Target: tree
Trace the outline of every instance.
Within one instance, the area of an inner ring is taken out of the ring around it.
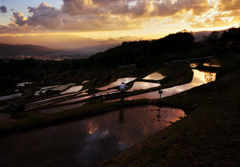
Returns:
[[[140,69],[147,67],[148,63],[148,56],[146,55],[144,55],[136,59],[135,63],[137,68]]]
[[[215,31],[214,31],[210,34],[209,39],[211,41],[216,41],[219,37],[219,32]]]
[[[221,41],[225,41],[229,39],[230,35],[228,32],[224,31],[221,35],[220,39]]]
[[[35,59],[31,58],[29,59],[24,59],[24,65],[31,68],[35,68],[36,67],[36,63]]]

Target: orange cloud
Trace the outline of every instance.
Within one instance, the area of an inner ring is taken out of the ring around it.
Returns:
[[[240,0],[234,0],[231,1],[227,0],[167,0],[119,0],[63,0],[63,4],[61,8],[57,9],[44,2],[36,7],[28,7],[29,16],[25,17],[19,12],[13,13],[12,23],[5,26],[0,26],[0,34],[9,33],[33,33],[49,31],[50,32],[83,32],[123,30],[132,30],[150,26],[160,26],[165,27],[170,26],[167,24],[176,25],[180,27],[186,26],[196,28],[202,27],[223,26],[233,24],[240,20],[239,16]]]
[[[221,0],[219,5],[219,9],[224,11],[239,10],[240,10],[240,1],[238,0]]]
[[[210,8],[207,0],[191,0],[191,2],[188,0],[179,0],[173,3],[171,2],[173,1],[166,0],[164,1],[155,1],[153,2],[154,10],[152,11],[152,15],[165,16],[171,16],[180,13],[185,13],[191,10],[192,10],[193,14],[195,15],[199,15],[206,11]]]

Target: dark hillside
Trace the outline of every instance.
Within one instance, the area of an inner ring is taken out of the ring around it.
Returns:
[[[108,66],[109,67],[127,65],[132,64],[136,64],[138,68],[143,68],[158,61],[158,64],[164,61],[168,61],[180,55],[181,57],[186,55],[190,50],[194,49],[194,38],[192,34],[187,32],[177,32],[179,33],[169,35],[163,38],[157,40],[149,41],[139,41],[123,42],[121,46],[119,46],[110,49],[104,52],[97,53],[86,59],[80,63],[84,68],[97,67],[104,67]]]
[[[18,45],[2,44],[0,42],[0,50],[1,56],[15,55],[28,54],[43,53],[47,53],[57,51],[54,49],[52,49],[45,47],[33,45]]]

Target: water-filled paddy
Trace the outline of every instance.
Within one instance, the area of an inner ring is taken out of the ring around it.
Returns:
[[[193,78],[191,82],[190,83],[177,86],[172,87],[170,88],[162,89],[163,93],[161,96],[162,97],[170,96],[176,94],[190,89],[194,87],[214,81],[215,81],[216,77],[216,73],[215,72],[211,72],[201,71],[193,69]],[[126,97],[125,100],[144,99],[142,98],[153,99],[160,98],[160,96],[159,91],[151,91],[153,92],[148,92],[146,93],[133,96]],[[106,101],[106,102],[117,101],[120,99],[115,99],[113,100]]]
[[[60,93],[61,94],[65,94],[70,93],[77,92],[81,90],[83,86],[81,85],[79,86],[74,86],[70,88],[65,91]]]
[[[157,72],[153,72],[155,73],[150,74],[142,79],[149,80],[160,80],[165,78],[166,77],[161,74]]]
[[[0,99],[0,101],[8,100],[21,97],[22,95],[22,93],[18,93],[16,94],[4,96],[1,96]]]
[[[153,83],[149,82],[137,81],[138,82],[134,82],[133,87],[126,91],[131,91],[143,89],[147,89],[155,87],[162,86],[158,83]]]
[[[119,109],[99,115],[62,124],[13,134],[4,136],[0,138],[0,143],[5,143],[1,145],[0,154],[0,165],[3,166],[60,166],[96,166],[99,162],[111,157],[111,156],[141,140],[145,139],[167,126],[179,119],[185,116],[184,112],[179,109],[163,107],[159,111],[159,107],[151,105],[147,105],[143,106],[139,106]]]

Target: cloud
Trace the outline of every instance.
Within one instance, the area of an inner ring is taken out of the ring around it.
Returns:
[[[75,32],[98,31],[130,30],[137,29],[146,28],[150,25],[165,27],[170,25],[174,26],[178,24],[181,28],[185,26],[198,27],[209,27],[218,25],[218,27],[223,25],[230,24],[239,20],[239,15],[237,10],[222,14],[226,10],[239,8],[233,5],[238,5],[239,0],[233,0],[227,5],[228,0],[63,0],[63,3],[60,9],[56,9],[49,4],[44,2],[36,7],[28,7],[29,16],[24,17],[21,12],[14,12],[13,14],[12,23],[6,26],[2,26],[0,29],[0,33],[17,33],[28,32],[26,33],[35,32]]]
[[[40,6],[34,7],[28,7],[29,14],[30,14],[26,19],[21,12],[13,12],[12,21],[11,23],[6,26],[1,26],[0,29],[0,33],[31,33],[42,32],[48,30],[55,30],[61,27],[62,23],[61,19],[63,18],[61,10],[59,10],[44,2],[39,5]]]
[[[14,13],[16,12],[13,12],[13,17],[14,23],[20,26],[22,26],[27,23],[27,19],[21,14],[23,13],[18,12]]]
[[[206,11],[210,10],[211,6],[207,0],[174,0],[176,1],[170,0],[151,0],[153,1],[145,0],[63,0],[64,3],[62,7],[64,13],[66,13],[72,16],[83,15],[101,15],[106,14],[126,16],[127,15],[132,18],[141,17],[145,17],[145,18],[149,17],[158,16],[160,17],[173,16],[180,13],[186,13],[190,11],[195,15],[200,15]]]
[[[224,11],[239,10],[240,10],[240,1],[238,0],[221,0],[219,5],[219,9]]]
[[[4,6],[0,6],[0,13],[7,13],[7,8],[3,5]]]
[[[118,15],[127,15],[133,17],[142,17],[147,14],[149,7],[150,9],[150,1],[144,0],[63,0],[64,3],[62,7],[63,11],[63,13],[66,13],[72,16],[81,15],[101,15],[105,14]]]
[[[195,15],[199,15],[207,11],[210,7],[208,3],[208,0],[191,0],[191,2],[188,0],[179,0],[174,2],[170,0],[165,0],[161,1],[154,1],[153,4],[153,8],[152,15],[163,16],[172,16],[176,14],[183,13],[190,11]]]
[[[57,28],[60,24],[61,26],[61,13],[59,10],[44,2],[39,5],[39,6],[35,8],[36,7],[28,7],[28,10],[31,15],[31,16],[28,17],[27,22],[29,26],[41,26],[44,28],[50,29]]]
[[[62,29],[65,31],[104,31],[123,30],[127,30],[141,28],[142,21],[130,19],[127,17],[113,17],[113,16],[109,14],[107,15],[98,16],[96,15],[89,15],[70,17],[65,17],[62,21],[63,24]]]
[[[64,3],[62,7],[63,13],[66,13],[72,16],[79,15],[90,14],[94,13],[96,14],[100,14],[100,9],[96,7],[98,6],[96,5],[95,5],[91,2],[93,1],[85,0],[63,0]]]

